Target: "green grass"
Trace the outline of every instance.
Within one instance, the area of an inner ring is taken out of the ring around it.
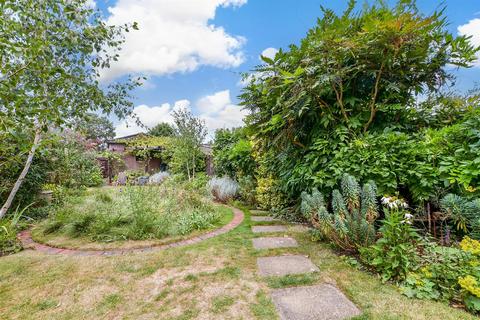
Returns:
[[[54,208],[48,219],[38,226],[34,235],[39,239],[50,235],[71,238],[86,238],[90,241],[107,243],[122,240],[141,240],[162,239],[170,237],[184,236],[198,230],[204,230],[212,227],[219,221],[222,215],[221,209],[213,204],[212,200],[197,193],[170,186],[128,186],[126,187],[111,187],[92,189],[81,195],[67,197],[62,205]]]
[[[312,285],[326,282],[338,286],[364,313],[356,319],[478,319],[464,311],[452,308],[442,303],[409,299],[401,294],[395,286],[381,283],[378,278],[354,268],[332,251],[328,245],[311,241],[308,233],[292,232],[287,233],[298,241],[300,247],[262,251],[253,249],[251,240],[255,235],[251,234],[249,214],[246,210],[246,221],[229,233],[189,246],[150,253],[105,257],[79,257],[50,255],[29,251],[0,258],[0,310],[2,319],[95,319],[104,318],[135,319],[279,319],[269,293],[273,289],[301,285]],[[256,262],[256,257],[277,254],[306,254],[321,270],[311,275],[282,277],[277,279],[258,277]]]
[[[235,301],[233,297],[229,296],[225,296],[221,295],[223,296],[218,296],[214,298],[213,299],[211,308],[212,312],[216,314],[225,312],[231,306],[235,303]]]
[[[311,285],[317,282],[318,278],[316,274],[304,274],[300,275],[290,275],[279,277],[268,277],[266,280],[270,288],[275,288],[273,289],[281,288],[299,286]]]

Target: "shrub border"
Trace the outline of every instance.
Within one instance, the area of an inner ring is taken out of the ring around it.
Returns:
[[[244,219],[244,212],[237,208],[228,206],[233,212],[234,216],[230,222],[222,227],[198,236],[184,240],[168,244],[164,244],[154,245],[142,248],[117,249],[105,250],[90,250],[59,248],[39,243],[33,240],[31,236],[31,230],[25,230],[19,233],[17,237],[25,248],[50,254],[58,254],[76,256],[104,256],[121,255],[130,253],[145,252],[151,252],[190,245],[224,234],[232,230],[242,223]]]

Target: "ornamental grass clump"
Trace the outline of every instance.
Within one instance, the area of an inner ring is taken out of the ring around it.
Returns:
[[[221,217],[221,209],[214,205],[213,201],[199,194],[167,185],[157,186],[150,185],[146,186],[129,186],[118,188],[88,190],[84,195],[68,197],[63,205],[53,208],[48,219],[40,225],[38,231],[53,239],[57,236],[103,242],[109,242],[123,240],[139,240],[160,239],[188,234],[194,231],[206,229],[215,225]]]
[[[215,200],[220,202],[225,203],[233,199],[237,196],[239,190],[239,186],[237,182],[228,177],[217,178],[215,177],[208,182],[207,187],[210,193],[211,193]]]
[[[374,223],[378,215],[378,207],[376,198],[377,188],[373,182],[369,182],[361,188],[355,178],[347,174],[342,177],[341,186],[342,193],[337,189],[332,192],[332,198],[331,202],[332,212],[327,211],[327,205],[322,194],[315,188],[311,194],[304,192],[302,194],[301,211],[305,218],[309,220],[320,232],[320,238],[330,241],[340,248],[347,251],[356,251],[361,247],[367,246],[371,244],[375,241],[375,232]]]

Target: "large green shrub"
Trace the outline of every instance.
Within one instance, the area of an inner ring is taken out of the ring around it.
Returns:
[[[233,178],[237,178],[243,176],[253,176],[256,165],[252,153],[252,145],[246,134],[245,128],[237,128],[235,129],[220,129],[215,132],[215,138],[213,146],[213,151],[215,170],[217,175],[227,175]]]
[[[375,179],[380,192],[392,194],[398,190],[417,206],[446,189],[457,192],[474,191],[478,184],[480,159],[477,151],[480,141],[478,131],[478,99],[438,96],[439,85],[448,83],[453,77],[447,66],[451,64],[463,67],[471,65],[478,49],[470,44],[466,37],[453,35],[447,29],[447,23],[442,10],[424,16],[413,1],[399,1],[392,8],[383,1],[357,9],[356,1],[352,1],[346,11],[340,15],[331,10],[323,9],[323,15],[299,45],[291,45],[288,51],[281,50],[273,59],[263,57],[264,64],[257,67],[241,96],[242,103],[250,112],[246,120],[250,140],[255,142],[254,148],[265,154],[266,164],[256,162],[264,168],[254,176],[259,181],[273,176],[278,179],[283,193],[287,196],[284,202],[290,206],[297,200],[301,192],[316,187],[329,194],[340,181],[344,172],[349,172],[363,180]],[[424,103],[416,102],[419,93],[433,98]]]
[[[51,168],[49,173],[50,177],[49,182],[72,188],[84,186],[88,187],[101,185],[103,181],[101,170],[96,158],[98,157],[95,149],[96,145],[91,145],[89,140],[77,132],[67,130],[59,134],[52,134],[45,152],[48,153]]]

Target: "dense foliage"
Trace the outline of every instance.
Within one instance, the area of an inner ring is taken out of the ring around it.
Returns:
[[[400,1],[392,7],[382,0],[359,8],[354,0],[342,15],[322,7],[323,15],[299,45],[291,45],[288,51],[282,49],[272,58],[262,57],[263,63],[244,77],[248,83],[241,94],[242,105],[249,111],[245,128],[229,131],[218,131],[216,136],[215,163],[222,173],[240,179],[246,171],[242,164],[248,163],[248,174],[255,187],[255,205],[275,212],[285,217],[295,218],[299,213],[315,227],[313,236],[334,244],[337,248],[355,255],[368,270],[378,273],[383,281],[393,281],[401,285],[408,296],[448,301],[463,305],[473,312],[480,312],[480,279],[478,255],[480,228],[480,152],[480,96],[477,89],[464,94],[450,93],[446,88],[455,82],[451,66],[470,68],[480,48],[472,45],[468,37],[455,35],[446,30],[448,23],[443,8],[426,16],[419,11],[414,0]],[[239,141],[249,142],[249,148],[241,148],[242,153],[232,151]],[[361,190],[357,180],[365,183]],[[455,244],[463,238],[459,249]],[[379,195],[384,196],[379,207]]]
[[[168,137],[175,136],[176,132],[175,128],[171,124],[163,122],[162,122],[149,129],[148,133],[153,136],[162,137]]]
[[[215,138],[213,146],[213,150],[215,169],[216,175],[227,175],[233,178],[252,176],[255,170],[255,161],[252,154],[252,148],[251,143],[247,136],[244,128],[238,128],[234,129],[220,129],[215,132]]]
[[[91,113],[85,116],[85,118],[79,119],[75,119],[73,126],[76,131],[81,133],[87,139],[96,142],[99,146],[104,147],[107,140],[113,139],[115,136],[115,130],[112,122],[108,118]]]
[[[257,68],[247,77],[250,81],[241,94],[242,103],[251,113],[246,119],[257,163],[257,178],[259,185],[273,186],[271,194],[283,195],[282,202],[292,206],[302,191],[316,187],[328,193],[337,185],[345,171],[363,180],[376,180],[380,194],[399,192],[419,205],[447,189],[460,193],[475,191],[480,171],[477,149],[479,144],[477,99],[440,95],[438,90],[453,79],[446,66],[468,67],[474,60],[477,49],[471,45],[468,38],[454,35],[445,30],[447,23],[442,9],[427,16],[416,8],[414,1],[400,1],[393,8],[381,1],[356,12],[356,1],[351,1],[349,8],[341,16],[326,8],[316,26],[310,30],[299,46],[291,45],[289,51],[281,51],[272,59],[262,57],[265,63]],[[424,102],[418,102],[419,94],[431,97]]]
[[[0,210],[0,218],[5,215],[11,206],[17,193],[28,173],[36,153],[41,147],[45,132],[50,128],[62,128],[66,126],[73,126],[76,120],[85,120],[91,116],[92,112],[113,113],[121,118],[130,114],[132,109],[129,93],[140,82],[128,80],[122,83],[113,83],[107,86],[100,86],[98,79],[102,70],[109,67],[111,61],[117,59],[117,54],[123,41],[123,33],[136,28],[136,24],[117,26],[107,25],[100,12],[92,9],[87,5],[86,0],[8,0],[0,2],[0,130],[7,130],[1,133],[16,142],[24,165],[11,189],[10,193]],[[22,138],[18,139],[14,133],[22,130]]]

